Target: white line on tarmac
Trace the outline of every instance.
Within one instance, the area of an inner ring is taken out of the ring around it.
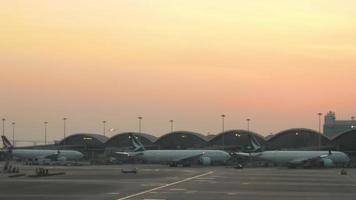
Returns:
[[[174,188],[170,189],[170,191],[185,191],[187,189],[183,188]]]
[[[134,194],[124,197],[117,199],[118,200],[123,200],[127,199],[141,195],[157,190],[168,187],[174,185],[184,182],[185,182],[195,179],[212,174],[213,173],[214,173],[213,171],[209,171],[209,172],[195,176],[191,177],[175,182],[167,184],[162,186],[147,190]]]

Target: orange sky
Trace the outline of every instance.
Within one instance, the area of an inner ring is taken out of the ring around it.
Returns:
[[[49,139],[59,139],[62,134],[62,117],[68,117],[68,132],[102,132],[101,120],[108,120],[108,125],[121,131],[138,130],[137,116],[143,115],[143,131],[159,136],[169,131],[169,119],[175,119],[175,130],[189,130],[205,133],[215,133],[221,131],[220,114],[226,114],[226,129],[246,127],[245,119],[250,116],[252,130],[265,135],[294,127],[318,128],[317,112],[336,111],[338,118],[349,118],[356,113],[356,92],[353,87],[356,82],[356,0],[271,0],[267,1],[255,0],[248,1],[236,0],[197,0],[193,1],[177,0],[121,0],[102,1],[96,0],[57,1],[37,0],[10,0],[0,2],[0,23],[1,27],[0,48],[0,117],[8,119],[6,132],[9,136],[11,131],[9,123],[15,120],[17,137],[24,139],[43,139],[43,121],[49,121]]]

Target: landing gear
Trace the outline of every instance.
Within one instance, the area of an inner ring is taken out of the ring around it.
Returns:
[[[169,163],[169,166],[172,167],[177,167],[178,165],[178,163],[176,162],[173,162]]]

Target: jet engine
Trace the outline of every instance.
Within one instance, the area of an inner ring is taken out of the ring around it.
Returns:
[[[323,166],[329,168],[329,167],[333,167],[334,165],[333,161],[331,159],[327,158],[323,158],[322,160],[323,164]]]
[[[59,161],[63,162],[67,160],[66,157],[62,156],[59,156],[57,159],[57,161]]]
[[[39,158],[38,163],[42,165],[46,165],[50,164],[51,160],[49,159],[40,159]]]
[[[211,165],[211,158],[209,157],[204,156],[200,158],[200,161],[202,165]]]

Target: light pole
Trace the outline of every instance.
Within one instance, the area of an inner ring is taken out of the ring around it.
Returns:
[[[247,123],[247,129],[249,133],[250,130],[250,123],[251,119],[249,118],[246,119]]]
[[[15,148],[15,122],[10,123],[12,124],[12,135],[13,145]]]
[[[46,120],[44,123],[44,130],[45,142],[45,146],[47,143],[47,126],[48,122]]]
[[[318,148],[320,151],[321,147],[321,116],[324,114],[322,113],[317,113],[317,114],[319,117],[319,127],[317,128],[319,128],[318,143]]]
[[[226,116],[227,115],[223,114],[221,115],[222,121],[222,132],[224,132],[224,127],[225,123],[224,125],[224,120]],[[222,135],[222,144],[224,147],[225,143],[225,137],[223,133]]]
[[[141,120],[144,118],[140,116],[138,117],[139,123],[139,133],[141,133]]]
[[[222,119],[222,132],[224,132],[224,127],[225,123],[224,125],[224,120],[226,116],[226,115],[223,114],[221,115]]]
[[[67,118],[63,118],[63,132],[64,130],[63,134],[64,132],[63,139],[63,146],[65,146],[66,131],[66,122]]]
[[[174,120],[171,120],[169,121],[171,126],[170,125],[171,131],[172,133],[173,131],[173,126]]]
[[[106,120],[102,121],[103,125],[103,134],[105,137],[106,129],[106,121],[104,121]]]
[[[2,135],[5,136],[5,123],[6,119],[4,118],[2,118]]]

